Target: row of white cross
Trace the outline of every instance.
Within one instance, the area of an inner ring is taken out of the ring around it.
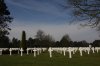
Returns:
[[[0,55],[2,55],[2,51],[8,50],[8,48],[0,48]]]
[[[65,47],[61,48],[62,47],[58,48],[53,48],[51,47],[48,49],[50,58],[52,57],[52,52],[55,51],[62,54],[62,52],[65,57],[67,51],[69,54],[69,58],[72,58],[72,54],[75,54],[76,51],[79,51],[80,52],[80,56],[84,55],[81,53],[84,51],[88,53],[89,55],[90,53],[90,51],[91,49],[94,54],[96,50],[97,54],[100,49],[100,47],[94,47],[96,48],[92,47],[78,47],[80,48],[76,47],[67,47],[69,48]]]
[[[2,51],[4,51],[9,50],[10,52],[10,57],[12,55],[12,51],[15,51],[13,50],[18,51],[18,54],[22,54],[20,55],[23,56],[23,51],[25,51],[21,48],[9,48],[11,49],[5,48],[0,48],[0,55],[2,55]],[[27,56],[29,54],[29,50],[31,50],[31,53],[33,50],[34,54],[34,56],[35,58],[37,54],[38,55],[43,51],[47,50],[47,48],[27,48]]]
[[[67,51],[69,54],[69,58],[72,58],[72,54],[75,54],[76,51],[79,51],[80,52],[80,56],[81,56],[84,54],[82,53],[83,51],[88,53],[89,55],[90,53],[90,51],[91,49],[94,54],[96,50],[97,54],[98,53],[100,49],[100,47],[94,47],[96,48],[92,47],[78,47],[80,48],[76,47],[70,47],[66,48],[68,47],[62,47],[64,48],[60,47],[59,48],[57,47],[53,48],[55,47],[50,47],[48,48],[50,59],[52,56],[52,52],[55,51],[59,53],[64,55],[65,57]],[[21,48],[0,48],[0,55],[2,55],[2,51],[4,51],[9,50],[10,52],[10,57],[12,55],[12,51],[14,51],[14,50],[19,52],[17,53],[22,55],[20,56],[23,56],[23,51],[25,51]],[[32,50],[34,52],[34,56],[35,58],[37,54],[38,55],[42,52],[46,51],[48,49],[46,48],[27,48],[27,55],[29,55],[29,51],[31,51],[32,54]]]
[[[27,48],[27,56],[29,54],[29,50],[31,50],[31,53],[33,50],[34,54],[34,56],[35,58],[37,54],[38,55],[42,52],[46,51],[48,49],[46,48]]]

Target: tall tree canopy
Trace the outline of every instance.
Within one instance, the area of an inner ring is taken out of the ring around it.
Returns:
[[[63,36],[60,42],[60,46],[65,47],[66,47],[70,46],[70,42],[71,40],[68,34],[67,34]]]
[[[25,31],[22,31],[22,35],[21,46],[19,47],[23,48],[24,52],[27,48],[26,41],[26,35]]]
[[[0,39],[3,35],[4,36],[9,34],[8,30],[10,30],[9,26],[8,25],[10,22],[11,24],[12,18],[10,15],[10,13],[4,1],[5,0],[0,0]]]
[[[38,30],[36,36],[35,37],[40,40],[43,40],[45,36],[45,35],[44,31],[40,30]]]
[[[54,42],[54,40],[51,35],[47,34],[49,35],[45,34],[45,32],[41,30],[38,30],[36,36],[37,41],[36,42],[38,46],[44,47],[48,47],[53,46]]]
[[[70,7],[72,11],[73,15],[79,17],[79,19],[84,20],[88,20],[88,22],[84,24],[86,25],[94,27],[95,27],[99,28],[97,29],[100,30],[100,0],[67,0],[67,5],[70,5]]]

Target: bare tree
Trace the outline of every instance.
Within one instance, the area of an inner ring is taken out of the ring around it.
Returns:
[[[45,34],[42,30],[38,30],[36,36],[35,37],[40,40],[43,40],[45,36]]]
[[[45,47],[53,46],[54,40],[51,35],[43,33],[45,32],[41,30],[38,30],[36,35],[36,39],[40,40],[37,42],[36,41],[37,45],[39,43],[40,46]]]
[[[75,17],[80,18],[77,20],[86,20],[87,22],[82,26],[89,26],[98,28],[99,31],[100,29],[100,0],[66,0],[67,2],[66,6],[67,5],[69,5],[70,9]]]

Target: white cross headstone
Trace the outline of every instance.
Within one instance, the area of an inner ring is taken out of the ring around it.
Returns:
[[[66,55],[66,50],[67,49],[63,48],[64,56]]]
[[[89,45],[89,48],[93,47],[91,46],[93,45]]]
[[[82,48],[79,48],[80,54],[81,57],[82,55]]]
[[[20,52],[21,50],[21,57],[23,54],[23,48],[21,48]]]
[[[99,52],[99,48],[97,47],[95,47],[96,52],[98,53]]]
[[[50,59],[52,56],[52,51],[53,51],[51,47],[47,50],[49,51]]]
[[[90,48],[87,49],[88,53],[89,55],[90,53]]]
[[[95,51],[94,47],[90,48],[92,49],[93,53],[95,53]]]
[[[80,50],[80,56],[82,56],[82,50]]]
[[[69,46],[68,50],[69,54],[69,58],[72,58],[71,49]]]
[[[10,57],[12,54],[12,48],[9,49],[10,53]]]
[[[33,52],[34,50],[34,57],[36,57],[36,51],[38,51],[34,48]]]

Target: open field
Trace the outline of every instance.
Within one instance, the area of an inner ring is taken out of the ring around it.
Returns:
[[[39,55],[35,58],[34,58],[33,54],[30,53],[29,55],[24,54],[22,57],[20,55],[16,54],[12,54],[12,56],[7,55],[9,54],[0,56],[0,66],[100,66],[100,50],[99,53],[93,53],[95,54],[91,53],[88,55],[87,53],[83,53],[83,56],[80,56],[78,52],[76,54],[72,55],[72,56],[71,60],[69,57],[68,59],[68,53],[66,53],[66,56],[63,56],[63,54],[58,54],[60,53],[53,52],[53,57],[51,58],[49,58],[49,53],[48,52],[44,52]]]

